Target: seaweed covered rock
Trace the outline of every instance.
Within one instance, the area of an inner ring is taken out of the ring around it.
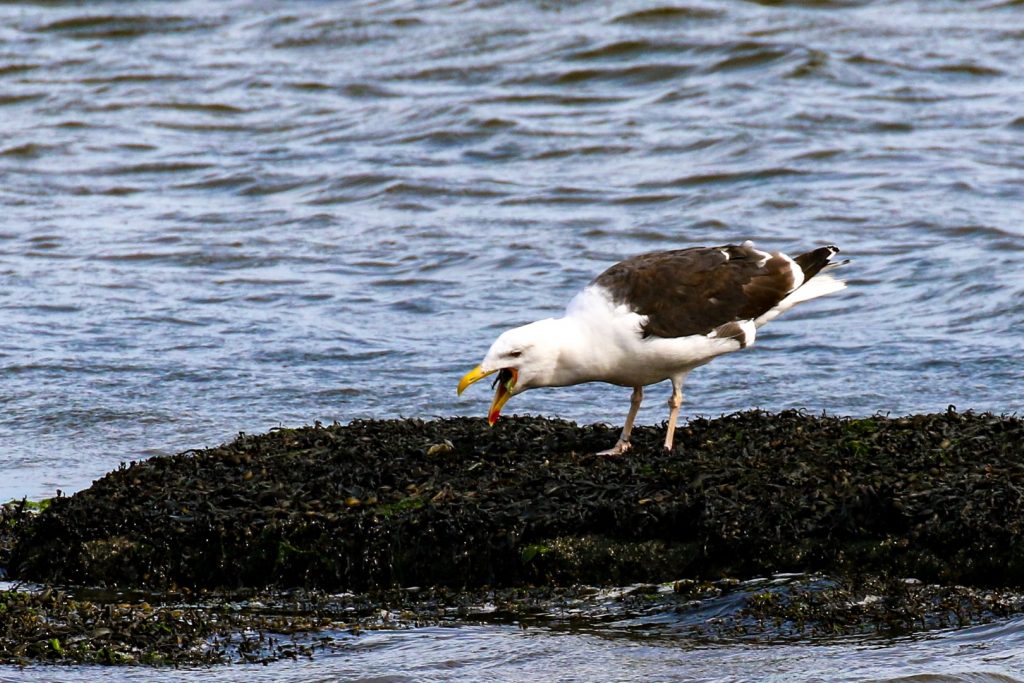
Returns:
[[[107,664],[209,664],[230,661],[266,661],[308,653],[311,648],[292,639],[250,638],[246,633],[271,631],[279,636],[305,632],[329,623],[315,615],[253,615],[207,605],[151,605],[143,600],[130,603],[119,600],[90,601],[51,588],[40,592],[0,591],[0,664],[24,665],[31,662]]]
[[[6,568],[10,562],[12,550],[18,539],[24,532],[25,527],[31,522],[35,512],[49,503],[31,503],[24,499],[20,501],[11,501],[0,505],[0,580],[6,578]]]
[[[51,582],[166,587],[301,586],[353,591],[392,586],[441,585],[455,588],[546,583],[661,581],[687,577],[750,576],[778,571],[880,570],[930,581],[1019,586],[1024,576],[1024,545],[1019,542],[1024,521],[1024,423],[1017,418],[950,411],[944,414],[856,419],[754,411],[689,423],[678,435],[676,453],[661,452],[661,429],[641,426],[634,432],[635,451],[619,459],[592,455],[616,439],[615,429],[540,418],[507,418],[491,430],[482,419],[356,421],[347,425],[278,430],[214,448],[124,465],[73,497],[57,499],[26,527],[13,551],[10,570],[20,578]]]

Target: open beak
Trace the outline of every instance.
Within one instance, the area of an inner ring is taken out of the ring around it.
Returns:
[[[459,383],[457,392],[460,396],[466,388],[470,385],[497,371],[498,370],[484,371],[479,365],[464,376]]]
[[[470,385],[495,372],[500,372],[494,382],[495,394],[488,415],[488,422],[492,427],[499,417],[501,409],[509,399],[518,379],[518,371],[514,368],[503,368],[499,370],[484,371],[478,366],[462,377],[457,390],[459,395]]]

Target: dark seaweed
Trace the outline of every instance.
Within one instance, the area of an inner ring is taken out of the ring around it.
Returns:
[[[617,584],[694,577],[753,576],[782,571],[879,571],[933,582],[996,586],[1020,585],[1024,570],[1024,543],[1020,543],[1024,497],[1024,426],[1019,418],[951,411],[944,414],[856,419],[751,411],[712,420],[697,419],[678,431],[676,452],[661,453],[662,429],[642,426],[634,431],[634,450],[624,458],[601,458],[591,454],[615,441],[616,429],[531,417],[504,419],[493,430],[481,419],[356,421],[348,425],[279,430],[263,435],[244,435],[224,446],[126,465],[70,498],[58,498],[28,526],[13,549],[9,571],[20,578],[53,583],[167,588],[297,587],[362,590],[414,585],[458,588],[575,583]]]

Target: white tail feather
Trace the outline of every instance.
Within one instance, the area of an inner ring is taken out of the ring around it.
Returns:
[[[759,317],[754,321],[756,326],[760,327],[794,306],[805,301],[841,291],[847,286],[845,281],[839,280],[829,275],[819,272],[807,282],[792,292],[774,307]]]

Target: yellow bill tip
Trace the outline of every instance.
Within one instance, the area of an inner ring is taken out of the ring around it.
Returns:
[[[466,388],[470,385],[497,371],[498,370],[484,371],[480,365],[479,365],[462,377],[458,385],[457,394],[461,395]]]

